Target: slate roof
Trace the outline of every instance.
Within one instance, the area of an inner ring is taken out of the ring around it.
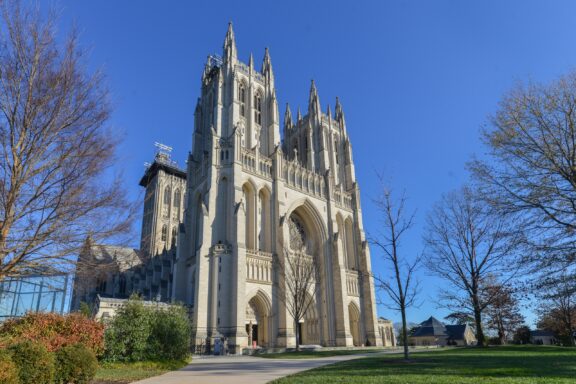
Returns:
[[[464,339],[465,329],[466,331],[467,325],[465,324],[461,325],[446,325],[446,330],[449,338],[453,340],[455,340]]]
[[[414,333],[410,336],[414,337],[437,336],[447,336],[446,328],[444,324],[432,316],[425,321],[421,323],[419,327],[415,329]]]
[[[124,247],[107,245],[93,245],[91,248],[91,256],[99,262],[106,263],[110,263],[112,262],[116,264],[121,272],[125,271],[138,265],[142,264],[142,258],[139,250],[128,247]]]
[[[462,325],[445,325],[437,319],[432,316],[430,318],[420,324],[420,326],[414,330],[414,332],[410,337],[427,337],[431,336],[438,337],[445,337],[449,339],[455,340],[459,340],[464,339],[464,336],[467,326],[466,324]]]

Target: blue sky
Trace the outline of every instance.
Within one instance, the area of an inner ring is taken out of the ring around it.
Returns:
[[[482,155],[484,150],[478,138],[478,130],[495,110],[502,94],[516,82],[529,79],[547,82],[574,68],[576,61],[576,1],[331,1],[327,2],[225,1],[59,1],[55,3],[61,10],[61,32],[74,22],[80,28],[82,45],[90,48],[89,67],[103,69],[107,75],[115,110],[109,126],[123,138],[118,169],[126,177],[126,187],[134,198],[141,196],[138,181],[144,170],[143,163],[153,158],[155,140],[173,146],[175,159],[182,165],[191,146],[195,100],[199,94],[201,74],[207,54],[220,53],[228,21],[233,21],[240,58],[246,62],[251,51],[258,66],[262,62],[265,47],[269,47],[275,74],[281,116],[286,102],[306,110],[310,80],[315,79],[323,110],[339,96],[344,108],[361,190],[365,229],[369,233],[377,230],[379,222],[370,200],[377,195],[379,186],[375,171],[383,172],[397,191],[406,190],[411,208],[417,209],[417,224],[401,250],[411,256],[422,251],[421,233],[426,212],[443,193],[458,187],[467,180],[465,164],[472,154]],[[446,313],[434,305],[435,293],[442,282],[423,271],[419,272],[423,286],[422,307],[409,310],[409,320],[420,323],[432,313],[441,319]],[[380,306],[379,314],[397,321],[400,315]],[[374,269],[381,270],[382,262],[374,249],[372,256]],[[534,316],[526,309],[530,321]]]

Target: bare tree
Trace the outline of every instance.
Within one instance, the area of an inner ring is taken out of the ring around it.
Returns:
[[[538,327],[548,329],[553,331],[562,338],[564,343],[572,346],[576,346],[576,283],[570,275],[563,274],[558,278],[554,278],[555,284],[553,285],[545,281],[539,289],[541,302]]]
[[[374,279],[378,288],[383,291],[389,297],[393,304],[388,307],[401,313],[402,321],[402,331],[401,335],[405,361],[409,359],[408,336],[406,309],[416,304],[419,288],[419,282],[415,277],[415,273],[420,265],[421,257],[416,257],[412,260],[400,253],[400,247],[405,233],[413,227],[414,213],[406,213],[406,197],[404,193],[398,201],[394,201],[391,190],[384,187],[381,196],[374,201],[381,215],[383,229],[374,237],[370,237],[370,243],[380,249],[389,269],[392,275],[375,275]]]
[[[315,257],[309,254],[304,246],[298,248],[300,250],[294,250],[286,246],[283,249],[283,256],[275,258],[275,269],[277,272],[278,280],[276,296],[285,306],[292,319],[296,340],[296,350],[300,350],[300,334],[299,323],[303,320],[310,309],[315,303],[315,298],[320,288],[320,284],[317,261]]]
[[[521,243],[521,236],[509,227],[509,223],[500,216],[494,213],[490,207],[476,197],[470,188],[464,187],[462,190],[445,195],[429,214],[424,238],[427,246],[426,265],[429,270],[449,283],[451,288],[441,291],[442,305],[460,311],[470,311],[474,317],[478,345],[484,345],[483,321],[482,316],[485,309],[493,300],[493,296],[483,294],[482,282],[491,277],[500,277],[505,284],[517,271],[512,267],[516,250]]]
[[[62,45],[58,44],[55,37],[56,18],[52,12],[44,18],[39,10],[30,10],[21,6],[19,1],[0,1],[0,10],[3,22],[0,28],[0,280],[6,277],[51,269],[61,270],[70,264],[89,233],[96,242],[129,229],[127,202],[118,179],[110,175],[117,142],[104,128],[110,113],[110,106],[101,73],[88,74],[82,59],[84,52],[78,46],[76,32],[69,34]]]
[[[513,216],[518,229],[525,229],[532,242],[526,261],[532,262],[538,272],[546,271],[554,273],[576,264],[576,71],[548,85],[529,84],[517,86],[505,95],[495,115],[491,118],[489,126],[482,131],[482,138],[489,150],[489,157],[485,160],[474,160],[469,165],[475,179],[479,181],[483,198],[504,214]]]

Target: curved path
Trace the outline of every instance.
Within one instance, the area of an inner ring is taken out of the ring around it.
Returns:
[[[382,352],[307,359],[273,359],[245,356],[215,357],[195,358],[192,363],[178,371],[174,371],[158,376],[136,382],[142,384],[229,384],[263,384],[278,378],[321,366],[368,356],[373,356],[384,353],[399,353],[395,350],[387,350]]]

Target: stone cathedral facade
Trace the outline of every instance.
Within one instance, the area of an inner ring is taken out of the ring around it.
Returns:
[[[285,249],[293,250],[296,242],[301,242],[318,263],[320,288],[301,325],[301,343],[329,346],[380,345],[370,258],[363,228],[359,189],[356,182],[351,145],[341,104],[336,100],[334,115],[329,108],[323,112],[315,83],[311,84],[307,114],[293,117],[288,105],[282,123],[278,110],[274,75],[270,55],[266,49],[261,69],[256,70],[252,56],[247,64],[239,61],[233,29],[230,24],[225,38],[222,58],[209,57],[202,75],[201,95],[196,104],[192,151],[188,159],[186,203],[183,231],[178,238],[177,257],[174,268],[173,299],[193,305],[193,334],[198,341],[226,337],[231,345],[244,346],[255,343],[269,348],[295,345],[295,331],[289,314],[279,296],[283,290],[278,288],[278,272],[274,267],[274,258],[284,257]]]
[[[298,326],[302,344],[333,346],[382,345],[386,338],[377,317],[370,256],[363,228],[359,189],[356,181],[352,150],[342,106],[337,98],[333,113],[329,107],[323,111],[315,84],[311,84],[307,112],[293,115],[288,105],[281,122],[270,55],[266,49],[261,69],[257,70],[251,55],[248,64],[239,61],[232,24],[228,27],[222,56],[209,56],[202,75],[201,94],[196,104],[192,149],[188,157],[186,173],[159,155],[140,183],[146,190],[140,257],[146,259],[129,281],[127,290],[138,290],[152,297],[159,292],[163,300],[182,302],[189,306],[195,343],[212,345],[217,339],[226,338],[232,352],[253,345],[272,348],[294,346],[296,334],[293,322],[281,296],[284,292],[276,261],[298,250],[305,252],[317,263],[317,289],[312,298],[313,303]]]

